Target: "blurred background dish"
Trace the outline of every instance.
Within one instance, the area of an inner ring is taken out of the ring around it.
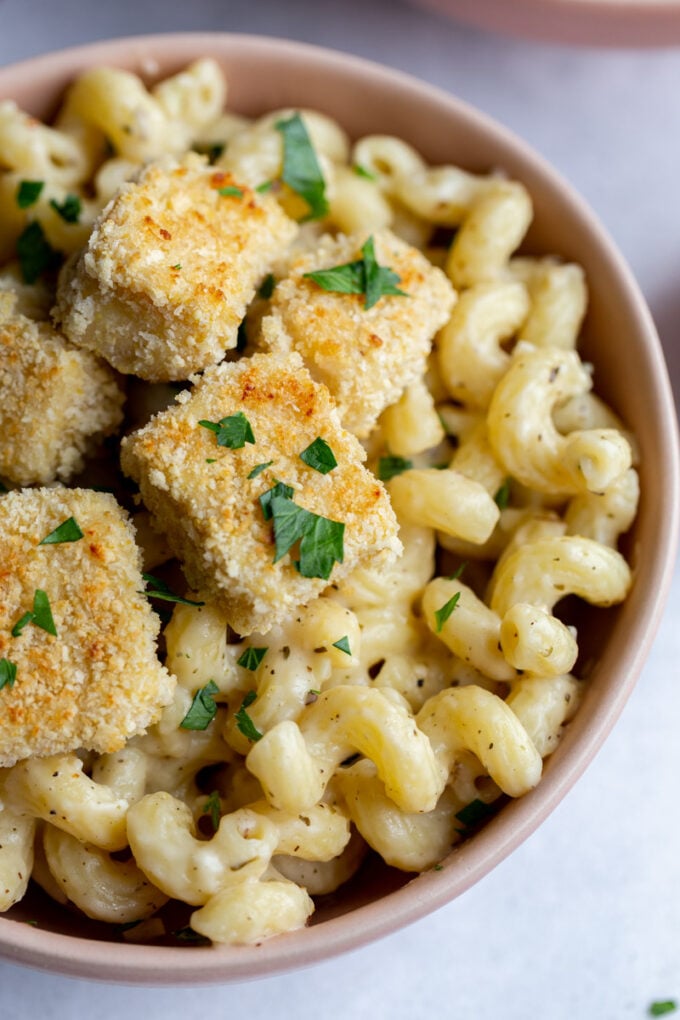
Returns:
[[[425,7],[485,29],[533,39],[576,44],[629,47],[674,45],[680,42],[680,4],[675,0],[415,0]]]

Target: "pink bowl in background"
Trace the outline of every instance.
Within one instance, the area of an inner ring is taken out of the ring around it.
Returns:
[[[432,163],[454,162],[479,173],[499,166],[530,188],[536,214],[525,248],[532,253],[555,253],[583,264],[591,294],[583,344],[586,357],[594,363],[598,389],[636,433],[640,445],[642,500],[639,515],[625,545],[635,571],[635,584],[626,604],[585,624],[581,636],[596,658],[585,700],[556,753],[547,760],[543,780],[531,794],[509,804],[479,832],[449,855],[442,868],[414,878],[373,864],[319,909],[310,927],[249,947],[180,948],[113,942],[107,928],[64,910],[34,894],[0,918],[0,955],[15,962],[76,976],[129,983],[217,983],[271,974],[309,964],[357,947],[418,919],[455,898],[492,869],[537,828],[584,771],[619,716],[647,656],[659,621],[674,567],[678,518],[679,471],[675,412],[660,345],[647,308],[626,265],[593,214],[563,179],[526,145],[492,120],[449,95],[398,72],[343,54],[301,44],[258,37],[187,33],[98,43],[45,56],[0,70],[0,98],[12,98],[35,116],[50,117],[68,83],[84,68],[105,64],[130,69],[151,80],[169,75],[200,55],[219,59],[229,80],[230,108],[253,115],[281,106],[313,106],[337,118],[354,137],[371,132],[393,133],[407,139]]]

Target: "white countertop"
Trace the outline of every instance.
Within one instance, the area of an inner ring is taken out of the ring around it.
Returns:
[[[239,985],[192,989],[144,989],[99,985],[28,971],[0,962],[0,1004],[3,1020],[143,1017],[147,1020],[222,1020],[231,1014],[251,1020],[351,1020],[383,1016],[394,1020],[443,1017],[504,1020],[637,1020],[655,999],[680,998],[680,816],[675,781],[680,774],[680,627],[680,574],[677,570],[669,605],[650,659],[619,724],[584,777],[539,831],[476,887],[434,915],[356,953],[292,974]],[[231,30],[290,37],[347,50],[402,69],[444,87],[494,116],[526,139],[563,172],[594,207],[633,267],[659,327],[676,387],[680,391],[680,50],[613,51],[532,44],[487,35],[391,0],[191,0],[117,0],[113,2],[0,0],[0,65],[61,46],[114,36],[171,30]]]

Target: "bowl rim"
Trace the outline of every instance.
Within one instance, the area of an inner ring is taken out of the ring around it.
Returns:
[[[0,917],[0,957],[24,965],[97,980],[161,985],[223,983],[274,974],[305,966],[358,948],[413,922],[454,899],[500,863],[550,814],[590,763],[619,716],[633,688],[652,643],[673,576],[680,518],[680,462],[675,407],[661,347],[649,310],[627,264],[594,213],[568,182],[529,145],[489,116],[447,92],[385,65],[322,47],[291,40],[245,34],[184,32],[118,38],[65,49],[0,68],[0,90],[41,76],[50,81],[103,61],[129,63],[131,50],[156,54],[160,60],[171,45],[173,64],[208,54],[225,58],[238,49],[239,59],[272,57],[305,62],[321,72],[331,67],[353,80],[357,75],[374,86],[417,94],[429,104],[470,125],[502,151],[543,179],[552,193],[559,191],[572,214],[605,257],[635,320],[635,331],[646,338],[655,391],[654,396],[667,471],[659,500],[658,543],[653,557],[644,567],[653,584],[634,621],[626,674],[596,709],[587,728],[556,769],[548,769],[537,790],[507,805],[487,826],[450,855],[439,872],[428,871],[384,897],[312,927],[271,939],[259,946],[188,948],[160,947],[92,940],[40,929],[17,920]]]
[[[680,2],[676,0],[512,0],[511,5],[505,0],[416,0],[419,4],[443,15],[461,19],[480,28],[521,38],[577,45],[630,48],[674,46],[680,41]]]

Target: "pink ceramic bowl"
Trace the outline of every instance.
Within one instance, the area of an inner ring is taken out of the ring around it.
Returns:
[[[421,5],[489,30],[530,38],[566,43],[624,47],[667,46],[680,43],[680,2],[676,0],[417,0]]]
[[[520,140],[459,100],[404,75],[346,55],[291,42],[244,36],[184,34],[104,42],[47,56],[0,70],[0,98],[11,97],[36,116],[50,116],[65,86],[80,71],[94,65],[111,64],[156,77],[167,76],[200,55],[212,55],[223,64],[230,83],[230,104],[248,115],[283,106],[312,105],[336,117],[354,136],[370,132],[394,133],[407,139],[433,163],[452,161],[476,172],[499,166],[529,186],[537,212],[526,247],[528,251],[558,253],[585,266],[591,293],[584,349],[594,363],[599,389],[637,433],[641,452],[642,503],[636,525],[625,542],[637,576],[629,599],[619,610],[592,616],[580,635],[596,659],[585,701],[558,750],[547,762],[542,782],[531,794],[506,806],[488,825],[449,855],[442,869],[413,878],[385,867],[371,866],[331,901],[321,905],[310,928],[273,939],[256,947],[176,948],[110,942],[110,930],[54,906],[33,893],[0,920],[0,953],[10,960],[67,974],[130,983],[202,983],[240,980],[309,964],[369,942],[423,916],[455,898],[498,864],[544,820],[586,768],[620,714],[648,653],[662,610],[673,570],[678,513],[678,456],[674,408],[660,346],[648,311],[629,270],[592,213],[562,179]]]

